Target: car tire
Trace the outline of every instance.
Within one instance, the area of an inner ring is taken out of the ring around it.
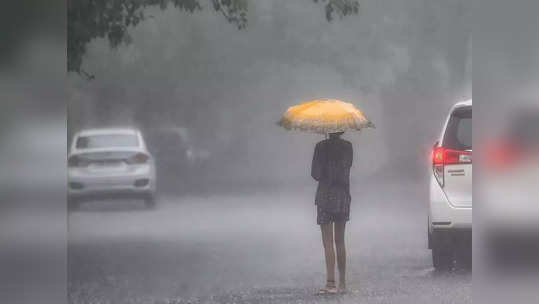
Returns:
[[[433,248],[432,243],[432,234],[431,230],[430,219],[428,219],[427,232],[427,243],[428,249],[432,249]]]
[[[457,263],[458,267],[464,269],[468,269],[468,270],[472,269],[472,253],[471,249],[469,249],[459,248],[457,256]]]
[[[460,239],[456,247],[456,259],[457,265],[459,268],[466,269],[471,269],[472,267],[472,263],[473,257],[471,239],[467,237],[463,237],[465,238]]]
[[[453,257],[449,250],[442,248],[439,247],[441,246],[434,246],[432,250],[432,257],[433,265],[436,270],[448,270],[452,268],[453,261]]]
[[[148,196],[144,199],[144,203],[147,209],[154,209],[156,206],[156,201],[155,196],[151,195],[149,196]]]
[[[448,241],[439,234],[434,233],[431,235],[432,249],[432,261],[433,265],[436,270],[449,270],[453,268],[454,260],[454,252]]]

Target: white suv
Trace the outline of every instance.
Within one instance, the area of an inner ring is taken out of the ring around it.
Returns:
[[[455,261],[471,266],[472,201],[472,99],[464,102],[460,102],[452,107],[442,132],[432,151],[432,171],[430,175],[430,193],[428,223],[428,245],[432,252],[433,265],[437,269],[444,269],[451,268]]]
[[[148,151],[144,140],[140,132],[134,129],[88,129],[75,134],[68,157],[68,198],[69,208],[77,207],[82,200],[97,198],[132,197],[144,199],[146,205],[152,208],[155,204],[155,166],[153,158]]]

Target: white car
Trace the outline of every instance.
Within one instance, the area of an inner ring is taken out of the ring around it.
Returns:
[[[155,207],[155,195],[156,179],[154,159],[148,150],[140,131],[133,129],[87,129],[74,135],[68,156],[68,206],[75,209],[81,201],[92,199],[102,199],[131,197],[143,199],[147,207]]]
[[[472,203],[472,100],[457,103],[452,107],[440,136],[433,148],[432,155],[432,170],[430,174],[430,193],[428,223],[428,245],[432,252],[433,265],[437,269],[444,269],[451,268],[455,262],[462,262],[471,266]]]

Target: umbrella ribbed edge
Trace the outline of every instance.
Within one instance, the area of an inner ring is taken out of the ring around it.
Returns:
[[[357,118],[351,118],[339,121],[340,122],[319,121],[313,120],[292,120],[284,116],[280,120],[277,124],[287,130],[297,130],[316,133],[320,134],[324,134],[337,132],[352,131],[359,131],[365,128],[375,128],[375,125],[371,122],[367,120],[361,120]]]

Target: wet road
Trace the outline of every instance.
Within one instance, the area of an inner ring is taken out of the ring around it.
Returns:
[[[359,303],[471,303],[472,276],[470,271],[463,270],[439,273],[431,267],[430,252],[426,248],[426,190],[422,183],[386,183],[382,189],[372,185],[365,185],[353,191],[353,203],[350,221],[347,227],[348,263],[348,294],[340,296],[315,297],[314,292],[325,282],[324,265],[319,228],[315,224],[315,213],[313,202],[314,186],[305,188],[303,193],[276,190],[257,194],[208,196],[204,197],[161,197],[157,210],[145,210],[141,202],[97,202],[85,205],[69,215],[68,274],[69,303]]]

